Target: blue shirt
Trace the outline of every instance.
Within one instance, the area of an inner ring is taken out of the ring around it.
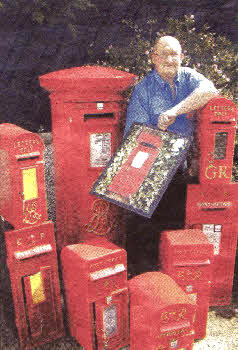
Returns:
[[[157,126],[159,115],[179,103],[191,94],[199,85],[201,81],[205,81],[213,87],[213,83],[204,77],[204,76],[193,69],[186,67],[181,67],[177,75],[174,80],[175,86],[175,96],[173,96],[170,85],[160,77],[156,70],[153,70],[135,86],[127,110],[127,116],[124,135],[126,135],[134,123],[142,123],[151,126]],[[168,127],[168,130],[185,135],[190,135],[193,133],[195,121],[193,117],[188,119],[184,113],[176,117],[175,122]]]

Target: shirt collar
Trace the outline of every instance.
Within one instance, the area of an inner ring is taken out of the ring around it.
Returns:
[[[155,69],[153,69],[152,72],[153,75],[158,82],[163,86],[168,85],[168,83],[159,75]],[[179,83],[181,78],[181,71],[180,68],[177,74],[174,79],[175,84],[176,83]]]

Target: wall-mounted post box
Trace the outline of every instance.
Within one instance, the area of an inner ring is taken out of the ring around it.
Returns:
[[[107,349],[115,350],[129,344],[129,318],[128,299],[126,251],[106,242],[104,247],[101,241],[98,246],[94,241],[65,246],[61,252],[61,260],[66,301],[68,322],[70,333],[81,345],[86,350],[100,350]]]
[[[198,126],[197,127],[197,138],[199,150],[199,183],[206,183],[215,184],[222,183],[228,183],[231,181],[236,130],[236,126],[238,113],[236,106],[232,101],[222,97],[217,97],[210,100],[207,105],[197,113]]]
[[[200,185],[190,184],[187,189],[186,214],[186,228],[194,228],[201,229],[208,239],[214,245],[214,253],[212,267],[212,272],[210,302],[210,306],[229,305],[231,301],[232,288],[236,253],[238,226],[236,219],[238,211],[238,184],[232,182],[231,184],[217,185],[212,186],[207,184]]]
[[[111,191],[124,197],[128,197],[128,195],[132,195],[136,193],[143,182],[156,158],[158,155],[161,146],[163,142],[162,139],[155,135],[150,134],[142,131],[138,138],[138,145],[131,153],[127,160],[117,174],[113,178],[113,180],[107,189]]]
[[[163,273],[154,271],[155,272],[147,272],[137,276],[129,280],[130,306],[130,350],[145,350],[157,350],[180,349],[193,350],[194,330],[193,325],[196,307],[195,303],[172,278]]]
[[[122,138],[122,118],[125,113],[126,102],[121,93],[135,82],[136,76],[116,69],[97,66],[84,66],[59,71],[40,76],[40,85],[50,92],[52,120],[52,128],[54,147],[54,151],[56,190],[56,206],[57,240],[59,248],[69,244],[75,243],[88,238],[92,235],[105,235],[116,242],[120,233],[119,227],[121,210],[105,201],[89,194],[93,184],[96,180],[120,143]]]
[[[16,229],[34,225],[47,220],[47,210],[45,189],[43,154],[44,150],[44,144],[40,136],[36,134],[23,129],[15,125],[6,123],[1,123],[0,128],[0,215]]]
[[[194,325],[195,335],[195,339],[200,339],[206,337],[207,316],[208,316],[210,292],[211,278],[211,263],[213,256],[213,246],[202,231],[197,229],[187,229],[181,230],[166,231],[162,232],[159,247],[159,255],[160,267],[163,272],[167,274],[176,281],[179,286],[196,302],[197,306],[196,315]]]
[[[30,349],[35,347],[52,341],[64,335],[63,321],[58,272],[57,257],[53,223],[48,221],[35,226],[5,232],[5,237],[7,253],[7,261],[10,277],[13,301],[15,312],[15,320],[18,331],[20,346],[21,349]]]

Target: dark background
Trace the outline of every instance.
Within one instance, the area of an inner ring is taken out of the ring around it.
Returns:
[[[238,0],[201,0],[197,1],[187,0],[126,0],[122,1],[104,0],[91,0],[91,6],[88,0],[50,0],[46,1],[34,0],[0,1],[0,21],[1,25],[0,36],[0,122],[11,122],[33,131],[51,131],[50,106],[47,93],[40,88],[37,76],[61,69],[93,63],[105,58],[105,49],[110,45],[126,45],[133,34],[128,27],[123,26],[122,20],[131,20],[146,29],[148,25],[148,21],[152,18],[159,18],[153,27],[152,38],[155,37],[157,31],[163,28],[166,19],[170,17],[182,19],[185,14],[193,14],[201,26],[207,22],[210,26],[211,30],[219,34],[224,34],[237,45],[238,31]]]

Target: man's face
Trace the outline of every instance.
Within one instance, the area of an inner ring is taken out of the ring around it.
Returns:
[[[161,77],[166,80],[169,81],[173,80],[177,73],[181,64],[182,57],[181,49],[180,45],[175,42],[166,41],[166,40],[162,41],[157,43],[157,44],[154,48],[152,54],[152,61],[154,65],[156,70]]]

